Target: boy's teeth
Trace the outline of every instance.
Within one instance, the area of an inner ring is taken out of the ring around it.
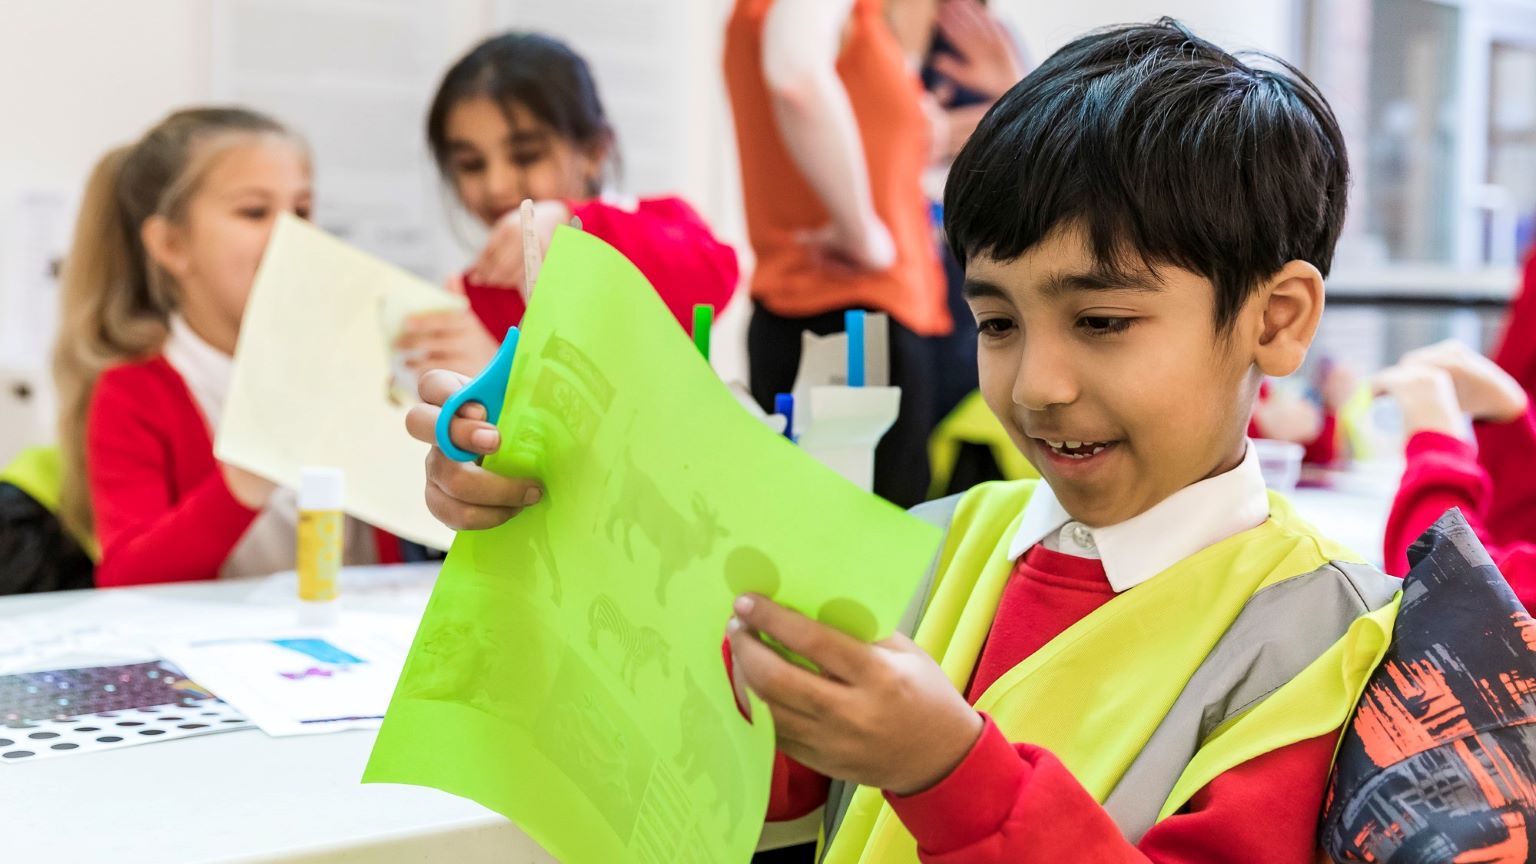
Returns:
[[[1075,441],[1066,441],[1065,446],[1069,449],[1076,449],[1082,446],[1083,442]]]
[[[1044,439],[1048,445],[1055,449],[1060,449],[1064,447],[1064,442],[1048,439]]]

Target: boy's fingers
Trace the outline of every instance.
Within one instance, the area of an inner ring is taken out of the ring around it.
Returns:
[[[468,403],[450,423],[450,439],[454,445],[462,449],[484,455],[488,455],[497,451],[500,445],[500,434],[496,427],[482,420],[463,418],[464,413],[472,413],[484,417],[484,408],[476,403]],[[436,425],[442,409],[431,405],[420,404],[410,408],[406,418],[407,431],[415,440],[436,445]]]
[[[418,381],[418,393],[422,402],[435,406],[441,406],[454,394],[467,385],[470,379],[466,376],[449,370],[438,369],[425,372]]]
[[[750,594],[737,598],[734,610],[746,627],[769,635],[793,652],[811,661],[832,677],[845,681],[855,681],[861,678],[868,662],[870,646],[829,626],[815,621],[759,595]]]
[[[456,530],[483,530],[501,525],[518,515],[520,508],[499,508],[470,505],[452,498],[441,490],[429,484],[426,493],[426,502],[430,513],[442,523]]]
[[[734,631],[730,637],[735,669],[739,671],[746,684],[772,707],[777,717],[779,711],[786,708],[798,713],[813,716],[824,715],[835,702],[838,685],[786,660],[765,644],[750,630],[743,628]]]
[[[500,476],[471,463],[461,463],[453,461],[440,451],[433,449],[427,457],[427,479],[429,484],[443,491],[449,498],[474,506],[510,509],[516,509],[533,505],[542,500],[543,490],[536,480],[525,478],[511,478]]]

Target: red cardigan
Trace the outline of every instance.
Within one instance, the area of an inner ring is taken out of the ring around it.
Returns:
[[[229,490],[215,460],[209,428],[180,374],[161,356],[120,365],[103,372],[94,388],[86,422],[86,465],[101,559],[95,571],[98,588],[215,579],[225,560],[259,512],[242,505]],[[380,534],[379,561],[390,564],[400,560],[397,542]]]
[[[1475,423],[1476,445],[1439,432],[1420,432],[1410,439],[1406,448],[1406,468],[1387,521],[1384,552],[1387,571],[1402,576],[1408,569],[1406,551],[1415,539],[1450,507],[1459,507],[1523,605],[1536,611],[1536,406],[1519,420],[1500,424]]]
[[[1459,507],[1524,606],[1536,612],[1536,407],[1531,407],[1524,418],[1505,424],[1474,423],[1476,446],[1451,436],[1430,432],[1416,434],[1407,443],[1405,471],[1389,517],[1384,540],[1386,570],[1398,576],[1407,572],[1406,550],[1421,533],[1451,507]],[[1493,360],[1521,384],[1536,406],[1536,253],[1535,249],[1525,263],[1522,287],[1514,299]]]
[[[1263,754],[1214,778],[1182,810],[1152,827],[1136,845],[1126,841],[1108,814],[1049,750],[1026,743],[1010,743],[987,717],[984,732],[959,766],[933,788],[909,797],[886,796],[898,816],[917,840],[920,858],[928,864],[1043,864],[1065,861],[1156,862],[1163,864],[1228,861],[1310,864],[1315,860],[1316,832],[1337,734],[1331,733]],[[1054,552],[1037,545],[1019,560],[1003,594],[967,696],[973,702],[997,678],[1114,596],[1100,562]],[[826,796],[826,781],[781,755],[776,762],[769,819],[795,818],[817,807]]]
[[[1512,301],[1499,346],[1493,355],[1494,361],[1518,381],[1536,402],[1536,249],[1533,250],[1524,267],[1521,289]]]
[[[738,283],[737,258],[732,248],[716,240],[705,223],[687,203],[677,198],[642,199],[633,212],[598,200],[572,205],[572,213],[581,220],[583,230],[610,244],[641,271],[685,329],[691,331],[693,308],[696,304],[710,304],[718,314],[729,303]],[[526,308],[521,291],[474,283],[465,278],[466,295],[475,314],[498,340],[505,335],[507,328],[519,324]]]

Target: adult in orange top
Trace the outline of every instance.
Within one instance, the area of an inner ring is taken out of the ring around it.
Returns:
[[[952,329],[920,177],[933,152],[921,84],[889,28],[881,0],[737,0],[727,27],[724,70],[735,118],[749,235],[758,262],[750,284],[755,307],[748,338],[752,391],[765,408],[794,385],[803,332],[827,333],[842,330],[845,310],[866,309],[890,315],[891,381],[902,389],[901,415],[876,450],[875,492],[904,506],[922,501],[928,484],[926,450],[935,384],[929,337],[946,334]]]

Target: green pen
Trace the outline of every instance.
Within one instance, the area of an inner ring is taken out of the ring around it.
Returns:
[[[710,343],[712,322],[714,311],[712,306],[708,304],[695,304],[693,311],[693,325],[692,334],[694,343],[701,356],[707,361],[710,359]]]

